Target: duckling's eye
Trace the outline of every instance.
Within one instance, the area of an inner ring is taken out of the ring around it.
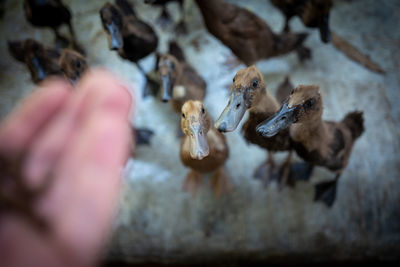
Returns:
[[[252,85],[253,87],[257,87],[258,85],[258,81],[256,81],[258,80],[254,81]]]
[[[202,114],[206,113],[205,112],[205,110],[203,106],[201,109]]]
[[[79,61],[76,62],[76,67],[79,68],[81,67],[81,62]]]
[[[182,117],[185,118],[186,118],[185,114],[183,113],[182,112]]]
[[[294,89],[292,89],[290,93],[291,96],[294,92]]]
[[[304,103],[304,107],[307,108],[311,108],[313,107],[315,103],[315,99],[313,98],[312,98],[308,100]]]
[[[235,82],[235,76],[233,79],[233,82]]]

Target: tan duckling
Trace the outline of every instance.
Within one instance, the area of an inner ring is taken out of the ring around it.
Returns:
[[[196,0],[197,3],[203,16],[204,22],[209,32],[222,42],[225,45],[230,48],[235,55],[248,66],[254,64],[256,61],[282,55],[303,47],[301,46],[308,34],[303,33],[298,34],[286,33],[275,34],[266,23],[255,14],[245,9],[235,5],[218,0]]]
[[[24,63],[26,65],[30,72],[33,83],[38,83],[42,81],[49,76],[54,75],[61,75],[62,71],[58,64],[58,62],[60,55],[56,50],[46,47],[38,41],[29,38],[23,41],[16,41],[8,42],[8,47],[9,51],[14,58],[20,62]]]
[[[181,141],[180,155],[182,163],[191,169],[186,178],[183,185],[184,190],[188,191],[194,195],[202,181],[202,174],[214,172],[211,182],[215,195],[219,196],[230,190],[231,185],[224,169],[224,164],[229,154],[229,149],[225,137],[213,127],[211,119],[202,102],[189,100],[182,107],[181,127],[184,134]]]
[[[181,112],[182,105],[189,100],[197,100],[201,101],[204,99],[206,91],[206,83],[193,67],[186,62],[182,51],[175,45],[170,45],[170,53],[162,56],[159,61],[158,68],[160,77],[162,82],[161,87],[162,102],[170,102],[173,110],[177,113]],[[174,55],[170,54],[173,53],[181,60],[178,60]]]
[[[260,124],[257,128],[257,132],[267,137],[272,137],[278,135],[282,131],[287,131],[290,125],[290,136],[292,140],[292,144],[298,155],[308,162],[315,165],[322,166],[337,174],[334,181],[325,182],[316,185],[316,189],[315,200],[321,200],[329,206],[333,205],[336,195],[336,189],[337,181],[344,168],[347,166],[349,157],[354,144],[364,131],[363,115],[362,112],[349,112],[341,122],[322,121],[323,105],[322,98],[319,87],[315,85],[300,85],[295,88],[281,108],[276,114]]]
[[[215,127],[222,132],[230,132],[235,130],[248,109],[249,115],[247,120],[242,127],[242,133],[247,141],[268,150],[268,158],[266,164],[262,164],[257,170],[255,176],[263,179],[266,183],[272,178],[276,170],[274,170],[275,164],[273,160],[273,152],[282,151],[289,151],[289,154],[283,166],[283,173],[281,177],[282,184],[285,183],[288,177],[290,168],[291,148],[289,134],[288,130],[283,131],[271,138],[266,138],[260,135],[256,131],[256,126],[260,123],[273,115],[279,110],[280,106],[279,102],[274,96],[270,94],[262,75],[258,70],[255,65],[239,70],[234,77],[228,104],[216,122]],[[279,87],[285,91],[287,87]]]
[[[330,10],[332,6],[332,0],[271,0],[271,3],[277,7],[284,14],[286,19],[285,24],[284,30],[289,33],[289,22],[291,18],[298,15],[305,26],[314,28],[318,28],[320,32],[320,37],[323,42],[326,43],[330,41],[329,16]]]
[[[170,14],[168,12],[166,7],[168,3],[173,2],[177,2],[179,5],[181,14],[181,18],[180,20],[175,27],[175,32],[178,34],[186,34],[187,32],[186,26],[184,18],[184,0],[144,0],[144,3],[149,4],[153,6],[160,6],[162,7],[162,11],[160,16],[157,20],[162,24],[167,24],[172,21]]]

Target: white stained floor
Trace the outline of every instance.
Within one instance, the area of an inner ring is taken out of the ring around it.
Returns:
[[[377,74],[350,60],[330,44],[320,43],[318,31],[304,28],[297,17],[291,21],[293,31],[305,31],[310,34],[305,44],[312,49],[314,59],[301,65],[294,54],[256,63],[265,77],[271,92],[289,74],[294,84],[309,83],[321,85],[325,107],[323,118],[330,120],[340,120],[348,112],[361,109],[364,113],[366,131],[356,144],[348,166],[340,179],[335,206],[330,209],[319,203],[313,202],[313,185],[319,181],[332,179],[334,175],[321,168],[316,168],[310,182],[298,182],[295,188],[287,187],[280,191],[273,182],[267,189],[260,182],[252,178],[253,171],[266,157],[266,151],[245,142],[239,130],[226,135],[230,148],[230,158],[225,165],[234,186],[233,193],[216,200],[210,190],[207,177],[198,195],[194,198],[181,190],[181,184],[188,170],[183,167],[179,158],[179,140],[176,136],[179,117],[171,111],[170,106],[152,97],[141,99],[137,91],[137,116],[131,120],[138,126],[152,128],[155,132],[151,147],[138,147],[136,159],[129,161],[125,169],[124,193],[108,256],[114,259],[136,261],[175,261],[189,258],[203,260],[221,257],[247,257],[265,259],[275,256],[290,256],[304,254],[335,259],[361,258],[365,256],[397,257],[400,251],[400,167],[399,123],[400,119],[400,79],[399,73],[400,51],[399,16],[400,6],[397,0],[374,1],[370,0],[336,1],[331,14],[331,29],[366,53],[386,71],[385,75]],[[230,85],[235,72],[245,65],[231,69],[225,62],[233,57],[230,51],[206,31],[194,1],[187,0],[185,6],[189,34],[177,38],[189,61],[207,81],[205,105],[215,120],[227,103]],[[53,39],[51,31],[34,28],[26,22],[22,10],[22,1],[9,0],[6,4],[7,11],[0,25],[2,40],[0,44],[0,116],[4,116],[33,86],[26,68],[12,59],[7,50],[6,41],[32,37],[51,46]],[[88,52],[88,61],[92,66],[102,65],[126,79],[138,92],[143,85],[144,79],[133,64],[123,60],[114,52],[108,50],[106,37],[102,28],[98,12],[105,1],[90,1],[66,0],[74,15],[73,21],[79,40]],[[276,31],[281,31],[284,17],[267,1],[245,1],[230,1],[247,8],[261,17]],[[155,24],[161,9],[150,7],[137,0],[133,2],[140,18],[154,25],[160,40],[159,51],[167,51],[167,42],[174,37],[171,27],[164,29]],[[148,71],[154,66],[154,57],[150,56],[140,63]],[[179,15],[177,4],[169,6],[177,21]],[[275,157],[279,163],[286,155],[282,153]]]

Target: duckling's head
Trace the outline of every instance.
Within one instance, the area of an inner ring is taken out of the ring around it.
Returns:
[[[181,73],[181,68],[179,63],[177,59],[173,56],[169,54],[165,54],[159,59],[158,68],[159,72],[162,82],[161,88],[162,94],[162,101],[165,102],[169,102],[172,97],[173,88],[175,83],[177,79]]]
[[[123,20],[122,15],[119,9],[115,6],[107,2],[100,10],[100,15],[103,27],[107,34],[108,38],[109,46],[110,50],[117,50],[122,49],[123,45],[123,38],[122,34]]]
[[[314,85],[298,85],[291,93],[287,100],[283,104],[280,110],[270,118],[258,125],[256,129],[258,133],[266,137],[271,137],[277,134],[278,132],[287,128],[294,123],[301,123],[311,121],[316,121],[321,118],[323,110],[323,103],[321,94],[318,86]]]
[[[215,127],[221,132],[229,132],[235,130],[243,117],[247,109],[249,109],[257,104],[261,95],[266,94],[266,86],[262,74],[258,70],[256,66],[252,65],[252,66],[239,70],[233,79],[233,83],[228,104],[216,122]]]
[[[207,133],[210,129],[211,125],[211,120],[202,102],[200,101],[193,101],[191,100],[186,102],[182,107],[181,122],[181,127],[184,134],[189,137],[190,143],[190,154],[193,159],[201,160],[202,159],[209,155],[209,147],[207,139]]]
[[[87,70],[88,66],[87,63],[85,59],[82,55],[75,51],[70,49],[64,49],[59,60],[59,64],[66,78],[70,80],[72,84],[75,84],[86,70]]]
[[[309,27],[319,28],[321,40],[325,43],[328,43],[330,40],[329,16],[332,5],[332,0],[312,0],[310,1],[306,1],[306,6],[301,14],[301,18],[304,24]]]

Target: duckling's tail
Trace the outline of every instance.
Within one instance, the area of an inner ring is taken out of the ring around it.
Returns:
[[[294,50],[302,46],[303,43],[308,36],[308,34],[306,33],[300,33],[296,34],[292,33],[282,33],[278,35],[276,35],[275,44],[275,49],[278,54],[284,54]]]
[[[115,2],[118,7],[120,8],[124,15],[129,16],[129,15],[136,16],[134,9],[131,3],[126,0],[116,0]]]
[[[349,113],[348,113],[342,121],[348,128],[350,130],[353,140],[357,139],[363,133],[365,129],[364,127],[364,123],[363,112],[357,111]]]

